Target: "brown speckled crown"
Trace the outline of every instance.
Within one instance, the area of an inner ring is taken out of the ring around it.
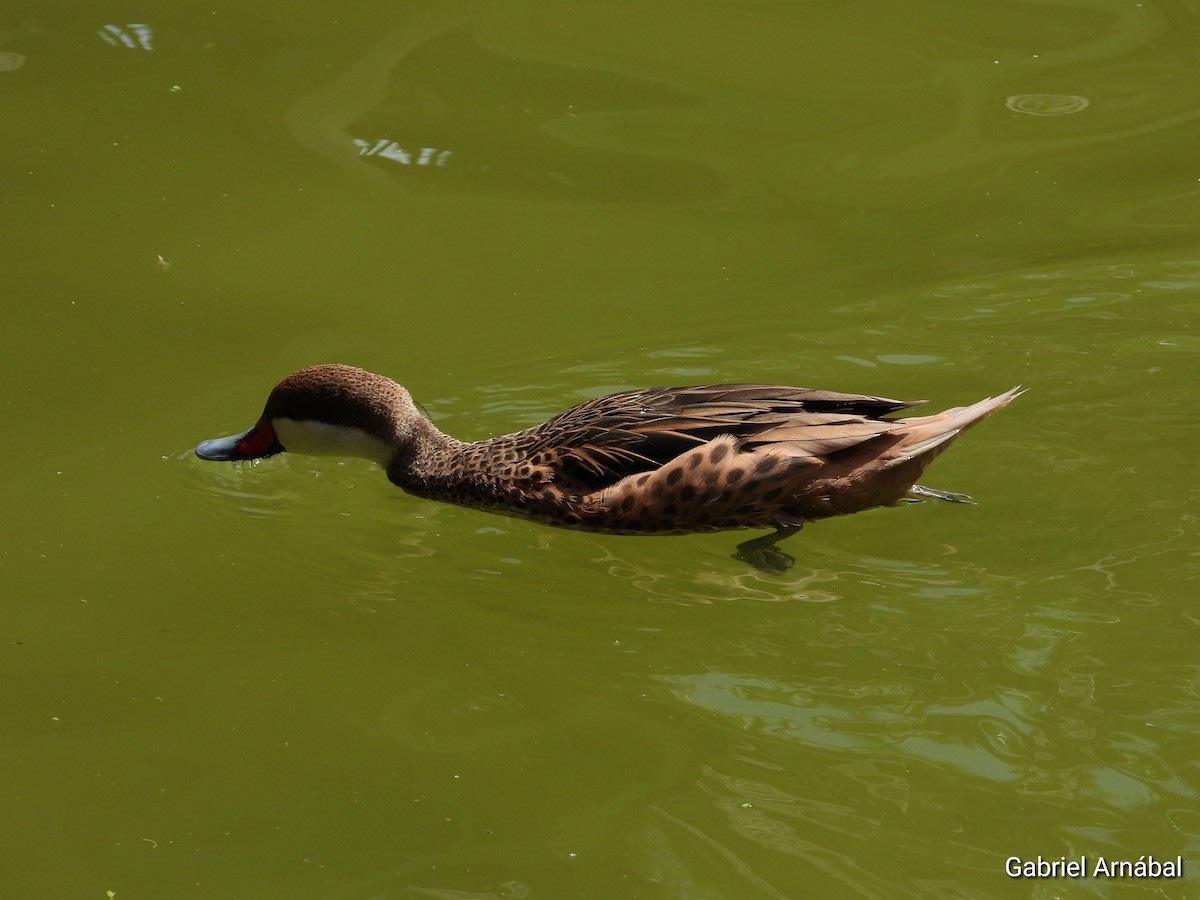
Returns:
[[[315,421],[358,428],[396,449],[386,474],[395,484],[416,495],[521,516],[556,525],[612,533],[677,533],[758,526],[788,533],[806,521],[895,503],[909,494],[923,471],[959,434],[1011,402],[1020,389],[927,417],[892,419],[884,417],[917,404],[872,396],[769,385],[737,384],[635,390],[587,401],[525,431],[467,444],[443,434],[419,413],[406,390],[387,378],[345,365],[322,365],[289,375],[272,391],[263,416]],[[917,488],[924,496],[956,497]]]
[[[390,379],[358,368],[336,364],[309,367],[287,376],[271,391],[262,416],[270,419],[285,418],[297,421],[312,421],[357,428],[384,441],[392,441],[396,416],[408,407],[418,415],[406,390]]]

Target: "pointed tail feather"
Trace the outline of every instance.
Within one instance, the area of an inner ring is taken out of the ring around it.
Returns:
[[[997,396],[985,399],[966,407],[952,408],[931,416],[896,420],[897,430],[905,432],[904,437],[895,447],[892,454],[883,464],[883,468],[889,468],[923,456],[929,456],[930,461],[964,431],[1001,409],[1022,393],[1023,389],[1019,385]]]

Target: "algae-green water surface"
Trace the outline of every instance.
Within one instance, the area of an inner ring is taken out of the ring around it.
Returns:
[[[21,6],[0,18],[0,222],[4,336],[4,539],[0,549],[0,766],[4,773],[0,895],[15,898],[362,898],[944,898],[1197,896],[1200,859],[1196,424],[1200,406],[1200,19],[1193,4],[1170,2],[820,4],[776,2],[239,4],[218,1],[138,9],[87,2]],[[741,534],[639,539],[581,534],[411,498],[366,461],[282,457],[242,466],[197,461],[195,443],[250,426],[273,383],[297,367],[336,360],[402,381],[445,431],[472,440],[527,426],[583,399],[631,386],[764,380],[961,405],[1023,383],[1029,392],[958,442],[923,480],[976,497],[978,507],[925,503],[812,524],[787,544],[798,564],[783,577],[761,574],[728,557]],[[1094,875],[1096,861],[1184,860],[1183,878]],[[1085,877],[1011,877],[1006,860],[1089,860]]]

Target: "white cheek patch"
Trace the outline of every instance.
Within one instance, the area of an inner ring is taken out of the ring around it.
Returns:
[[[366,458],[386,467],[395,453],[385,442],[356,428],[307,420],[296,420],[279,418],[271,420],[278,441],[287,452],[305,455],[329,456]]]

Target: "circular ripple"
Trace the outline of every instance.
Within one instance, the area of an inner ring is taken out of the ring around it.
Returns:
[[[0,72],[11,71],[18,69],[24,64],[26,57],[18,53],[7,51],[0,51]]]
[[[1005,102],[1006,107],[1012,111],[1035,116],[1052,116],[1067,115],[1083,111],[1089,106],[1089,100],[1085,97],[1077,95],[1049,94],[1021,94],[1009,96]]]

